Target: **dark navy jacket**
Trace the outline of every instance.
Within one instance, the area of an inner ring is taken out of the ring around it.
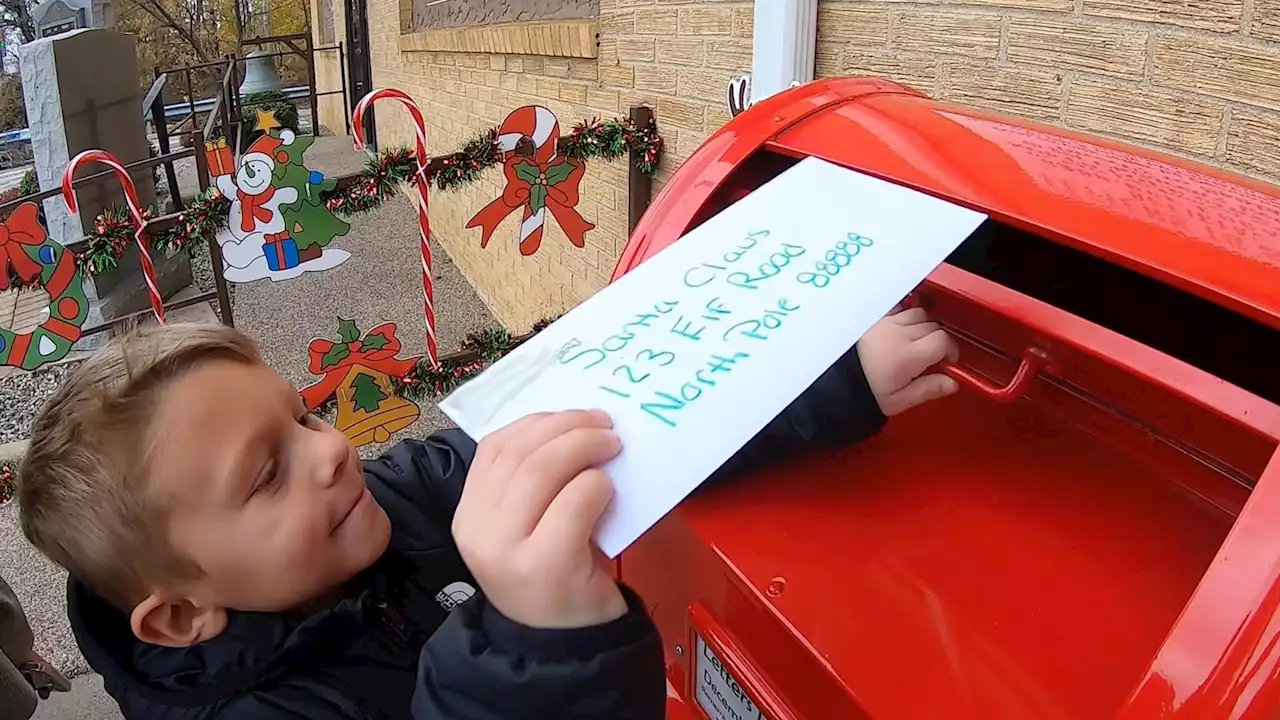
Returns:
[[[127,618],[73,579],[69,584],[69,614],[80,649],[129,720],[457,720],[521,719],[538,720],[660,720],[664,715],[666,688],[661,641],[640,599],[624,587],[631,612],[608,625],[574,630],[539,630],[517,625],[486,603],[452,542],[449,528],[476,445],[458,430],[399,444],[383,457],[364,464],[369,487],[392,521],[393,533],[388,552],[350,584],[355,589],[335,606],[298,622],[282,614],[234,612],[227,631],[207,643],[181,650],[144,644],[133,637]],[[717,478],[781,458],[800,448],[847,444],[873,433],[885,422],[866,383],[853,348],[721,470]]]

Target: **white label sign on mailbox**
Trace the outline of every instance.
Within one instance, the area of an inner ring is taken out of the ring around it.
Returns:
[[[696,697],[698,704],[711,720],[768,720],[719,658],[701,637],[697,637],[695,677]]]

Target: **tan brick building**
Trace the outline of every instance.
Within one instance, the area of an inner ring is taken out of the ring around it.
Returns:
[[[926,0],[922,2],[819,0],[816,75],[873,75],[891,78],[949,102],[977,106],[1160,149],[1274,181],[1280,178],[1280,0]],[[535,32],[506,25],[449,26],[429,0],[367,0],[374,85],[410,91],[427,113],[432,153],[447,153],[523,104],[541,104],[556,112],[564,129],[586,116],[615,117],[637,103],[654,106],[668,148],[657,179],[659,187],[691,152],[730,117],[724,100],[729,79],[752,70],[753,2],[740,0],[594,0],[574,3],[573,18],[539,21]],[[479,231],[464,229],[467,219],[501,192],[501,173],[490,171],[482,182],[455,193],[433,193],[433,231],[501,320],[517,328],[582,300],[604,285],[626,240],[626,165],[591,162],[579,210],[598,227],[587,234],[587,248],[573,248],[551,221],[541,251],[526,259],[516,250],[516,219],[507,220],[487,249],[479,249]],[[382,142],[410,140],[407,115],[390,108],[377,117]],[[339,86],[337,59],[318,68],[322,91]],[[323,123],[342,128],[340,101],[331,98],[322,109]],[[314,26],[320,34],[329,0],[318,0]],[[340,39],[346,19],[341,7],[334,7],[332,20]],[[585,32],[599,33],[598,48],[573,40]],[[555,2],[527,0],[535,13]]]

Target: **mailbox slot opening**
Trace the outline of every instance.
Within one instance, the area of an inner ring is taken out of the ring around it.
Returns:
[[[1280,333],[1259,322],[1140,273],[996,220],[989,220],[947,260],[951,264],[1138,341],[1280,405],[1280,375],[1258,359],[1280,357]],[[717,190],[689,230],[797,163],[797,158],[763,149],[738,167]]]
[[[1280,375],[1259,358],[1280,357],[1280,332],[1242,315],[1140,273],[999,222],[990,219],[948,258],[949,263],[1138,341],[1280,405]]]

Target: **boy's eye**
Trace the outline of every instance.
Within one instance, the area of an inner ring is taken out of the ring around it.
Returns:
[[[262,491],[271,489],[276,483],[278,479],[278,464],[275,460],[271,460],[263,470],[258,481],[253,490],[254,495]]]

